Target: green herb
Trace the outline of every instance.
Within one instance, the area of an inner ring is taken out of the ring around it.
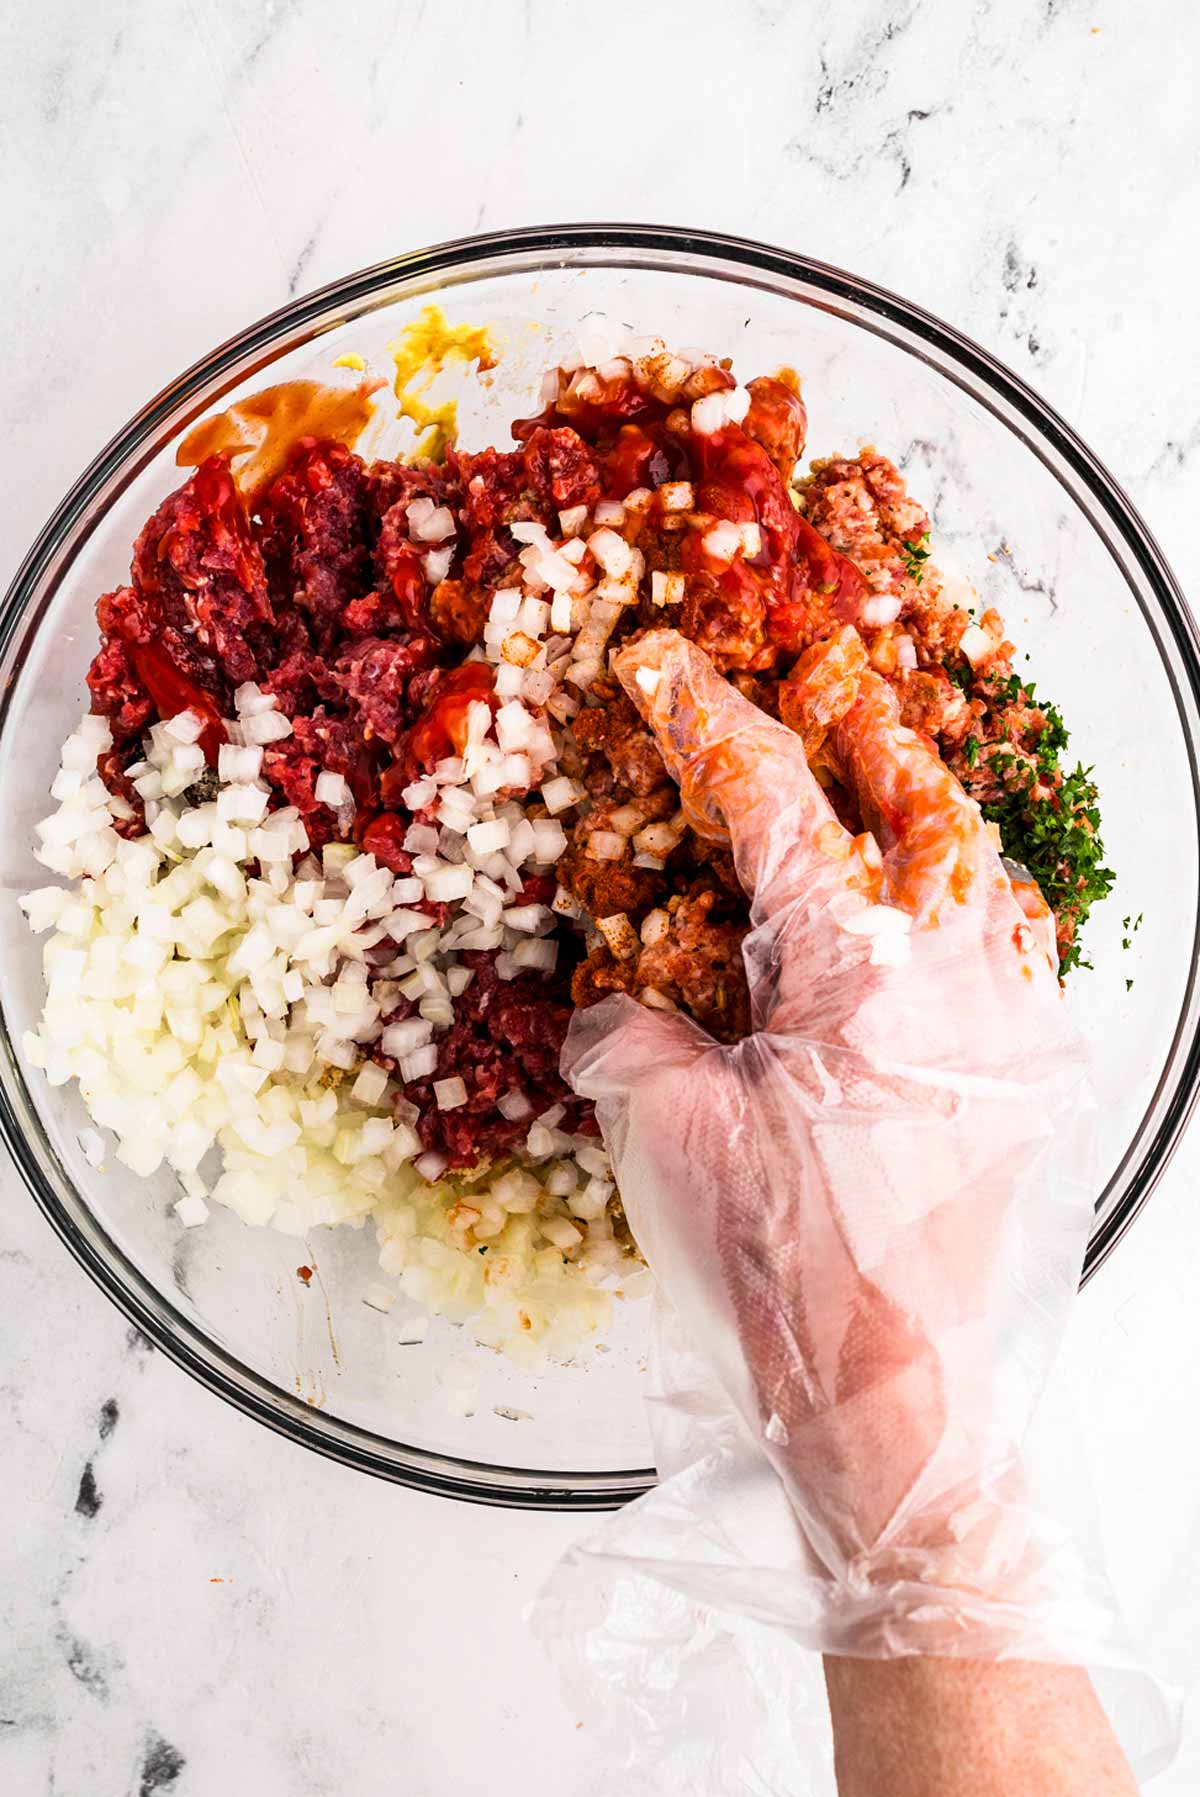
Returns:
[[[1132,990],[1134,983],[1133,978],[1127,978],[1125,982],[1126,990],[1128,992]]]
[[[1010,781],[1010,791],[982,806],[984,818],[998,826],[1005,854],[1027,867],[1057,918],[1078,932],[1093,905],[1111,892],[1115,876],[1104,864],[1097,789],[1090,769],[1079,765],[1064,774],[1060,758],[1070,738],[1060,712],[1053,704],[1042,700],[1035,705],[1045,719],[1034,744],[1032,758],[1018,763],[1010,748],[991,756],[988,767]],[[1012,674],[994,685],[989,696],[992,704],[1034,706],[1034,687]],[[1073,940],[1061,954],[1060,973],[1089,965],[1078,942]],[[1007,721],[997,736],[1007,742],[1009,731]],[[1130,937],[1133,929],[1127,918],[1125,926]]]
[[[927,546],[929,541],[929,532],[925,531],[917,542],[902,542],[902,552],[907,575],[918,586],[923,583],[923,565],[929,558],[930,552]]]
[[[1111,891],[1115,876],[1103,863],[1103,847],[1099,832],[1098,792],[1089,770],[1080,765],[1064,777],[1058,790],[1037,797],[1026,786],[982,807],[985,818],[998,825],[1005,853],[1027,867],[1054,913],[1079,929],[1093,905]],[[1077,941],[1063,952],[1060,970],[1064,974],[1073,967],[1091,965],[1083,960]]]
[[[1059,754],[1068,745],[1069,735],[1063,719],[1056,706],[1048,703],[1040,707],[1046,720],[1037,745],[1037,756],[1039,764],[1048,772],[1057,767]]]
[[[964,756],[968,767],[973,769],[976,765],[980,746],[979,739],[974,736],[969,736],[964,743]]]
[[[954,665],[947,661],[943,661],[943,666],[953,684],[963,690],[969,689],[974,675],[969,663],[965,662],[961,665]]]

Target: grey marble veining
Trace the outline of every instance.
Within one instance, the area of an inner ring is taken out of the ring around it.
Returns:
[[[1200,132],[1193,91],[1200,28],[1185,1],[915,0],[829,7],[802,0],[702,0],[693,7],[571,0],[365,0],[339,13],[316,0],[51,0],[0,20],[0,116],[4,117],[5,479],[0,485],[0,562],[11,571],[39,520],[95,450],[153,390],[248,319],[357,265],[478,228],[605,216],[700,224],[788,244],[895,288],[973,335],[1047,394],[1131,490],[1188,587],[1200,580],[1200,341],[1195,330]],[[199,1390],[137,1337],[77,1270],[7,1169],[0,1173],[0,1789],[17,1797],[452,1797],[548,1789],[592,1797],[607,1780],[522,1626],[521,1610],[579,1524],[457,1508],[369,1482],[289,1447]],[[1084,1307],[1074,1347],[1104,1413],[1104,1445],[1130,1467],[1106,1504],[1112,1559],[1134,1615],[1161,1612],[1198,1529],[1180,1506],[1171,1540],[1147,1528],[1147,1492],[1200,1486],[1194,1414],[1178,1421],[1162,1366],[1200,1363],[1193,1297],[1200,1259],[1193,1205],[1200,1152],[1194,1137]],[[1194,1791],[1200,1765],[1195,1726],[1184,1759],[1154,1790]]]

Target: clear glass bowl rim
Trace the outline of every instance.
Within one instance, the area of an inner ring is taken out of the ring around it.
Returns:
[[[885,289],[799,253],[705,230],[623,223],[571,223],[475,235],[411,252],[354,272],[263,317],[195,363],[141,408],[92,461],[53,512],[23,560],[0,607],[0,658],[39,597],[43,609],[102,508],[178,430],[212,406],[221,393],[292,348],[401,295],[449,286],[458,278],[575,263],[700,272],[749,286],[779,278],[803,282],[832,309],[920,354],[1015,431],[1070,489],[1118,562],[1142,576],[1138,602],[1159,647],[1181,716],[1200,828],[1196,742],[1181,701],[1180,682],[1162,650],[1162,637],[1171,639],[1192,710],[1200,712],[1200,633],[1157,542],[1125,492],[1065,421],[1012,371],[950,325]],[[15,1055],[0,997],[0,1131],[30,1192],[67,1248],[126,1318],[190,1375],[247,1415],[342,1464],[421,1490],[466,1501],[538,1509],[603,1510],[631,1500],[654,1483],[653,1468],[610,1473],[518,1470],[410,1448],[302,1404],[216,1346],[139,1273],[101,1230],[58,1162],[38,1118]],[[1090,1279],[1142,1210],[1178,1143],[1200,1092],[1200,1018],[1196,974],[1200,945],[1198,921],[1179,1019],[1161,1078],[1131,1146],[1097,1202],[1098,1223],[1088,1247],[1082,1279]],[[7,714],[10,683],[0,697],[0,734]]]

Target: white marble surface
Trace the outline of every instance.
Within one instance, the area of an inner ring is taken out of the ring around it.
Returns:
[[[1200,464],[1200,357],[1194,325],[1200,126],[1192,91],[1200,28],[1185,1],[891,0],[833,8],[797,0],[700,0],[689,8],[614,0],[603,10],[576,0],[363,0],[339,10],[315,0],[48,0],[0,16],[0,85],[7,219],[0,255],[8,323],[0,382],[7,439],[22,455],[0,487],[0,562],[6,574],[71,477],[139,402],[216,341],[291,295],[394,251],[485,227],[603,216],[703,224],[789,244],[882,281],[949,318],[1027,375],[1079,428],[1140,502],[1188,586],[1200,577],[1194,524]],[[381,1486],[307,1456],[232,1413],[138,1343],[40,1222],[11,1169],[0,1183],[0,1789],[20,1797],[381,1797],[552,1789],[580,1797],[609,1788],[583,1728],[561,1706],[520,1613],[577,1523],[458,1508]],[[1106,1522],[1126,1600],[1189,1647],[1200,1620],[1170,1609],[1189,1544],[1148,1525],[1158,1491],[1200,1486],[1195,1410],[1178,1411],[1200,1340],[1195,1301],[1200,1250],[1194,1204],[1200,1137],[1192,1135],[1137,1230],[1089,1292],[1075,1340],[1113,1433],[1128,1431],[1128,1477],[1107,1493]],[[1195,1791],[1200,1765],[1195,1724],[1183,1759],[1154,1791]]]

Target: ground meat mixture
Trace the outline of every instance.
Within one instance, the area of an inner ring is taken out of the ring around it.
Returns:
[[[444,466],[368,465],[340,443],[301,442],[283,472],[260,493],[240,494],[225,457],[213,456],[159,508],[136,542],[130,585],[103,597],[96,609],[103,641],[88,674],[93,709],[109,718],[115,744],[98,769],[110,791],[126,801],[131,835],[145,829],[141,803],[128,775],[147,725],[191,707],[205,717],[204,752],[214,762],[239,684],[253,679],[274,696],[293,726],[288,738],[265,749],[262,771],[282,803],[297,807],[315,850],[346,835],[346,820],[315,795],[322,772],[342,774],[354,795],[351,837],[395,873],[408,873],[413,859],[402,846],[410,826],[431,819],[406,807],[399,794],[424,768],[453,753],[470,698],[492,698],[490,668],[462,658],[480,641],[493,585],[511,572],[519,545],[509,525],[531,520],[556,529],[558,510],[598,495],[596,463],[574,430],[542,429],[512,454],[449,455]],[[475,975],[440,1042],[436,1079],[462,1076],[470,1094],[465,1106],[442,1113],[431,1100],[431,1079],[413,1083],[402,1101],[417,1106],[421,1139],[461,1169],[510,1149],[529,1127],[497,1112],[497,1098],[521,1088],[541,1111],[563,1102],[571,1128],[590,1129],[590,1107],[571,1097],[556,1068],[570,1012],[570,969],[580,950],[576,929],[565,925],[562,970],[552,978],[500,980],[492,954],[463,956]],[[407,508],[420,499],[451,510],[456,530],[445,576],[430,579],[430,544],[414,537]],[[432,922],[446,909],[428,904]]]
[[[753,702],[789,723],[788,678],[807,651],[836,633],[896,687],[905,721],[933,740],[1055,907],[1064,968],[1077,958],[1076,927],[1105,886],[1091,782],[1061,767],[1062,721],[1014,672],[1001,618],[950,603],[929,553],[930,521],[892,462],[872,448],[818,462],[801,477],[807,414],[790,371],[737,386],[726,362],[680,357],[661,347],[550,376],[543,412],[513,425],[515,449],[449,450],[440,464],[367,463],[342,443],[302,439],[265,488],[241,492],[228,455],[212,455],[158,509],[136,541],[129,583],[98,601],[101,644],[88,676],[93,708],[110,720],[113,743],[99,767],[130,835],[146,826],[131,774],[147,725],[189,708],[200,715],[205,759],[215,762],[243,682],[259,683],[292,724],[287,739],[266,744],[262,770],[275,803],[297,808],[313,848],[349,839],[401,877],[421,861],[413,843],[439,826],[420,785],[435,767],[458,769],[485,703],[501,750],[518,726],[504,720],[519,689],[543,747],[531,763],[518,736],[497,800],[520,804],[528,821],[561,817],[556,874],[532,908],[554,901],[561,954],[553,974],[520,973],[506,950],[464,953],[471,974],[439,1036],[436,1071],[405,1085],[421,1141],[459,1168],[512,1151],[526,1125],[497,1107],[517,1087],[545,1111],[562,1105],[566,1129],[588,1128],[589,1108],[569,1095],[556,1068],[571,1009],[620,990],[651,1006],[684,1008],[724,1042],[746,1034],[751,1018],[741,953],[749,912],[729,855],[691,834],[652,738],[605,670],[608,650],[642,630],[670,623],[695,640]],[[343,777],[349,802],[317,799],[321,774]],[[439,1109],[433,1086],[461,1079],[466,1101]],[[502,864],[476,856],[479,882],[495,884]],[[830,786],[838,814],[857,827],[850,796]],[[447,905],[426,897],[425,914],[442,923]],[[557,777],[539,793],[539,765],[554,765]],[[380,966],[398,946],[385,940],[371,951]]]
[[[548,994],[543,984],[526,977],[504,982],[497,974],[492,955],[467,953],[462,958],[476,975],[457,1005],[454,1021],[441,1043],[436,1079],[462,1076],[470,1094],[464,1105],[445,1112],[436,1106],[432,1080],[414,1082],[406,1089],[405,1100],[415,1107],[415,1125],[424,1147],[443,1151],[452,1170],[474,1167],[481,1160],[481,1141],[493,1160],[516,1149],[527,1135],[530,1114],[543,1113],[556,1105],[563,1106],[562,1126],[573,1132],[587,1133],[595,1127],[591,1106],[573,1096],[559,1073],[559,1058],[572,1012],[565,984]],[[497,1102],[516,1085],[525,1093],[532,1109],[520,1118],[506,1119],[497,1111]]]

